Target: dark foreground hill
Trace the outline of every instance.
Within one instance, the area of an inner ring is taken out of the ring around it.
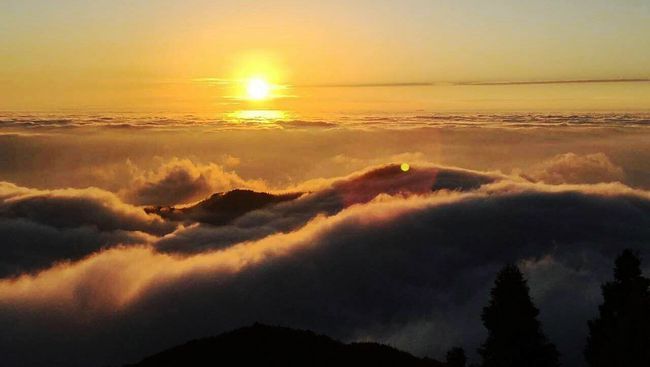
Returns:
[[[217,225],[223,225],[228,223],[240,216],[254,210],[260,209],[266,206],[294,199],[303,194],[301,193],[291,193],[278,195],[248,190],[237,189],[227,192],[214,194],[208,198],[192,206],[184,208],[166,207],[150,207],[145,209],[146,212],[157,214],[164,218],[169,220],[207,223]]]
[[[345,344],[325,336],[308,331],[257,324],[212,337],[194,340],[187,343],[164,351],[146,358],[140,362],[129,366],[134,367],[188,367],[217,366],[365,366],[440,367],[445,365],[432,359],[422,359],[388,346],[374,343],[357,343]]]

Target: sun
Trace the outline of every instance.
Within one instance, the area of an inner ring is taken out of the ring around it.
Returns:
[[[253,100],[264,100],[268,98],[270,94],[271,87],[269,83],[265,80],[261,78],[252,78],[247,81],[246,88],[248,99]]]

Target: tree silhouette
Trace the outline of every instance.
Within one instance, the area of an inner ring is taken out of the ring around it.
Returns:
[[[514,265],[507,265],[498,273],[494,287],[491,291],[491,298],[488,306],[483,309],[482,318],[484,325],[488,331],[488,336],[482,347],[478,351],[482,358],[482,367],[519,367],[523,366],[536,367],[552,367],[559,366],[559,355],[554,345],[547,340],[537,319],[539,312],[530,299],[527,283],[518,267]]]
[[[446,355],[446,367],[465,367],[467,361],[465,353],[462,347],[454,347],[449,350]]]
[[[627,367],[650,366],[650,279],[643,277],[640,269],[641,261],[638,255],[627,248],[616,258],[614,273],[614,281],[603,284],[602,289],[604,301],[599,308],[599,317],[588,322],[589,334],[585,351],[585,357],[589,365],[594,367],[607,366]]]

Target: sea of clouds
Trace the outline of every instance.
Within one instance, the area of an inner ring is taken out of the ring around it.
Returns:
[[[450,346],[462,345],[475,360],[475,351],[486,335],[479,316],[497,271],[508,262],[518,263],[526,275],[546,333],[559,347],[564,365],[581,366],[588,319],[594,317],[601,299],[600,284],[612,278],[613,259],[624,248],[638,249],[645,260],[645,273],[650,275],[650,120],[647,114],[504,114],[377,116],[346,116],[328,119],[291,118],[280,121],[234,121],[202,116],[14,114],[0,114],[0,354],[3,366],[61,366],[120,365],[194,338],[208,336],[256,322],[311,329],[347,341],[363,340],[387,343],[415,354],[441,358]],[[298,193],[297,197],[247,212],[224,225],[165,218],[146,208],[152,206],[189,207],[215,193],[241,188],[277,194]],[[408,173],[399,169],[402,162],[411,163]]]
[[[487,113],[458,114],[444,113],[346,114],[332,114],[313,116],[299,116],[288,111],[276,111],[277,117],[268,118],[252,112],[251,117],[240,117],[236,114],[217,115],[211,114],[185,114],[103,113],[93,114],[31,113],[0,112],[0,132],[43,132],[61,130],[99,129],[116,130],[149,130],[168,131],[200,128],[204,131],[251,130],[287,129],[334,129],[339,128],[374,129],[395,128],[407,129],[427,127],[505,127],[541,127],[564,126],[597,127],[619,126],[632,127],[644,127],[650,125],[650,114],[646,113]]]
[[[650,274],[650,192],[620,183],[626,173],[602,153],[584,155],[567,153],[513,173],[471,170],[430,164],[416,164],[406,173],[397,164],[377,165],[340,177],[307,181],[281,190],[303,193],[300,197],[246,213],[225,226],[174,222],[146,212],[140,204],[186,204],[233,184],[271,190],[264,182],[246,180],[218,165],[206,165],[178,159],[166,162],[154,171],[136,171],[128,187],[114,192],[98,188],[37,189],[8,182],[0,183],[0,331],[0,351],[5,366],[88,365],[122,364],[193,338],[213,335],[257,321],[314,330],[345,340],[371,340],[390,344],[414,353],[440,359],[450,346],[462,345],[472,354],[486,335],[479,318],[497,270],[508,262],[518,263],[526,275],[545,330],[559,348],[566,365],[581,365],[587,320],[595,315],[601,298],[599,285],[612,277],[613,258],[624,248],[637,248],[646,259],[644,271]]]

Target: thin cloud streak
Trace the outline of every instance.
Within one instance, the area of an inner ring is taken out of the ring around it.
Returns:
[[[578,79],[560,80],[502,81],[476,81],[454,82],[397,82],[375,83],[345,83],[323,84],[298,84],[293,86],[297,88],[361,88],[384,87],[406,87],[429,86],[496,86],[519,85],[535,85],[558,84],[577,84],[600,83],[627,83],[650,82],[650,78],[623,78],[619,79]]]

